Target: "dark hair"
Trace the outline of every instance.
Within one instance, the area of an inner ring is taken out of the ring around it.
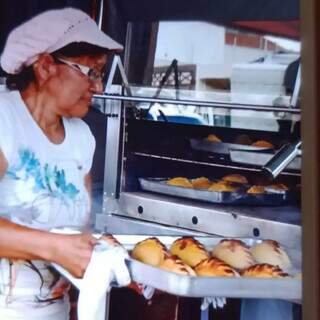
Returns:
[[[112,53],[108,49],[97,46],[83,42],[77,43],[72,43],[52,53],[51,54],[55,57],[60,56],[71,57],[75,57],[85,55],[94,55],[106,53]],[[35,81],[35,75],[32,65],[25,68],[18,74],[6,74],[6,85],[9,90],[17,90],[22,91],[27,88],[29,84]]]
[[[35,81],[35,76],[32,64],[31,66],[25,68],[18,74],[7,74],[6,79],[6,85],[9,90],[17,90],[21,91],[27,88],[27,87],[31,82]]]

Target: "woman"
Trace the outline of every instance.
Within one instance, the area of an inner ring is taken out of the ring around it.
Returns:
[[[95,241],[90,234],[70,235],[61,235],[48,232],[52,228],[66,226],[80,228],[84,228],[88,222],[90,209],[90,171],[95,145],[94,139],[88,127],[81,119],[88,111],[93,93],[102,93],[102,80],[109,52],[122,50],[122,46],[100,31],[94,21],[86,14],[76,9],[68,8],[60,10],[53,10],[40,14],[12,31],[7,40],[1,59],[1,67],[7,74],[8,92],[0,94],[0,319],[46,319],[63,320],[68,319],[69,307],[67,295],[68,284],[50,266],[50,262],[54,262],[62,266],[76,277],[81,277],[88,264]]]

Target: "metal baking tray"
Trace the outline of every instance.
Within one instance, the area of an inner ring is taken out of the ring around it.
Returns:
[[[215,297],[248,298],[268,298],[300,301],[302,297],[302,283],[301,278],[293,277],[280,279],[254,278],[236,277],[232,278],[220,277],[201,277],[181,275],[157,268],[140,262],[129,257],[126,261],[132,280],[171,294],[179,296],[194,297]],[[291,270],[283,270],[293,276],[301,273],[301,249],[284,247],[290,258],[293,266]],[[151,236],[152,235],[113,235],[128,251],[132,250],[135,244]],[[194,237],[204,245],[209,252],[212,251],[213,247],[220,242],[223,238],[217,237]],[[77,286],[81,288],[81,279],[76,279],[60,266],[52,264],[58,271]],[[168,247],[179,237],[167,236],[156,236],[162,243]],[[66,228],[50,230],[53,232],[65,234],[73,234],[78,233],[81,231]],[[238,239],[244,241],[249,247],[261,241],[256,239],[238,238]],[[98,234],[93,235],[98,238]]]
[[[269,148],[257,147],[249,145],[231,143],[219,142],[211,142],[204,139],[190,139],[190,144],[192,149],[200,151],[204,151],[213,153],[222,154],[229,154],[231,149],[236,150],[256,151],[260,151],[273,150]]]
[[[277,279],[249,278],[201,277],[194,277],[175,274],[140,262],[130,258],[127,263],[133,280],[153,287],[162,291],[179,296],[196,297],[216,296],[225,297],[250,298],[269,298],[293,300],[300,300],[302,292],[301,285],[301,279],[291,278]],[[301,251],[290,248],[285,248],[292,262],[293,266],[292,270],[284,270],[291,275],[295,275],[301,272]],[[117,240],[125,246],[129,251],[138,242],[150,236],[116,236]],[[204,245],[208,251],[212,250],[214,246],[220,242],[222,238],[214,237],[195,237]],[[159,236],[158,239],[164,244],[169,247],[178,237],[166,236]],[[252,239],[240,239],[250,246],[256,244],[260,240]]]
[[[220,204],[250,205],[255,206],[274,206],[285,205],[298,202],[298,193],[293,191],[288,191],[280,193],[246,194],[246,190],[251,186],[245,186],[239,187],[239,190],[235,192],[223,192],[202,190],[169,185],[165,182],[170,178],[139,178],[140,185],[143,190],[174,196]]]
[[[259,152],[247,150],[238,150],[230,148],[230,157],[231,161],[239,163],[249,164],[259,166],[263,166],[273,157],[274,153],[272,153],[264,151],[259,151]],[[301,170],[301,156],[297,156],[286,168],[286,169],[297,170]]]

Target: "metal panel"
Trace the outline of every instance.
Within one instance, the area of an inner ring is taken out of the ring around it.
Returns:
[[[155,223],[117,215],[112,215],[98,214],[96,221],[96,230],[99,232],[104,232],[112,234],[127,235],[149,235],[166,236],[170,235],[175,236],[179,235],[198,236],[205,236],[209,234],[201,232],[193,231],[186,229],[174,227],[157,223]]]
[[[106,115],[108,116],[106,136],[105,164],[104,185],[104,200],[103,207],[105,207],[105,203],[106,197],[112,198],[116,197],[119,172],[119,165],[121,162],[121,154],[120,150],[121,138],[121,129],[122,115],[121,102],[111,101],[113,100],[106,100]]]
[[[228,237],[253,237],[276,240],[290,247],[301,247],[301,227],[299,226],[301,218],[299,210],[294,207],[275,207],[271,209],[266,207],[237,207],[214,205],[179,199],[167,196],[138,192],[132,193],[121,193],[119,200],[113,201],[113,205],[108,208],[108,212],[137,219],[203,232]]]

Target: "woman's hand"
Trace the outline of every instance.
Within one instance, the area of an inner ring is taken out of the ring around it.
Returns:
[[[63,267],[75,277],[78,278],[82,278],[90,260],[94,245],[97,243],[97,239],[95,239],[92,235],[88,234],[68,235],[64,235],[56,234],[54,243],[52,244],[51,253],[49,256],[49,260]]]

